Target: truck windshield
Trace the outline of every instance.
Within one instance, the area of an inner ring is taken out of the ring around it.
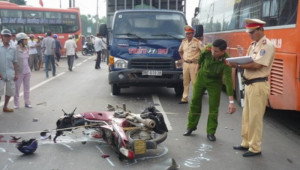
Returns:
[[[184,26],[186,25],[186,21],[184,17],[181,13],[159,12],[157,11],[153,12],[153,11],[146,12],[141,13],[139,12],[126,12],[122,13],[122,12],[118,13],[115,17],[113,28],[113,35],[117,38],[131,38],[154,39],[162,39],[160,38],[169,39],[182,39],[185,37]]]

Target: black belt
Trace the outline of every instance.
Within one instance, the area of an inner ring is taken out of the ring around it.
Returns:
[[[194,62],[191,60],[184,60],[185,63],[189,63],[190,64]]]
[[[249,79],[251,80],[244,79],[243,83],[246,85],[251,85],[253,83],[259,82],[263,82],[268,81],[268,77],[263,77],[265,78],[259,78]]]

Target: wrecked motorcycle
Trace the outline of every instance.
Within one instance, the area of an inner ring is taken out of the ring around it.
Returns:
[[[68,114],[64,111],[64,116],[56,122],[57,127],[56,130],[56,134],[53,140],[54,140],[55,144],[58,136],[62,135],[64,131],[71,131],[76,128],[80,127],[84,127],[87,129],[91,129],[95,130],[104,141],[113,147],[115,151],[118,155],[120,160],[127,159],[134,159],[135,155],[144,154],[146,153],[147,149],[156,149],[158,144],[162,142],[167,138],[167,134],[168,130],[164,121],[163,115],[154,107],[149,107],[144,110],[141,114],[132,113],[126,110],[126,106],[124,104],[122,109],[117,108],[117,110],[109,104],[109,111],[89,112],[85,112],[74,116],[75,109],[72,113]]]

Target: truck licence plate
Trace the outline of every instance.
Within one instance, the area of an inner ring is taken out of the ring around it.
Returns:
[[[142,73],[143,77],[144,75],[153,76],[162,76],[162,71],[160,70],[143,70]]]

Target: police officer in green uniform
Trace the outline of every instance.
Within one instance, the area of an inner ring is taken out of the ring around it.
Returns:
[[[226,61],[225,59],[230,57],[226,52],[227,45],[226,41],[221,39],[217,39],[212,44],[206,46],[202,51],[200,55],[200,59],[198,60],[198,64],[200,68],[198,72],[197,78],[194,85],[193,96],[191,102],[188,118],[187,130],[184,134],[184,136],[189,136],[193,131],[197,129],[197,125],[201,116],[202,100],[204,93],[207,90],[209,98],[209,112],[207,124],[207,138],[211,141],[216,141],[215,134],[218,123],[218,113],[220,101],[221,92],[223,83],[222,81],[223,75],[225,81],[227,93],[229,97],[229,105],[228,107],[230,115],[235,112],[236,108],[234,104],[233,91],[232,84],[231,71],[231,67],[227,65]]]

